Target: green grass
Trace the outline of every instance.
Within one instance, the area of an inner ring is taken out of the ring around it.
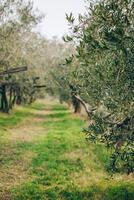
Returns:
[[[125,175],[121,175],[117,174],[112,177],[106,172],[106,168],[108,161],[108,152],[102,145],[90,144],[85,141],[85,136],[81,131],[85,123],[82,119],[70,113],[65,106],[56,103],[52,104],[37,102],[30,106],[27,106],[22,109],[15,110],[10,116],[6,116],[7,121],[4,120],[5,116],[0,115],[0,122],[5,121],[0,126],[8,129],[0,134],[1,139],[0,156],[1,165],[0,163],[0,186],[3,182],[2,190],[0,187],[0,199],[6,200],[8,194],[9,199],[16,200],[94,200],[134,200],[134,181],[132,178]],[[14,133],[10,134],[8,128],[18,126],[20,123],[20,128],[17,132],[17,134],[24,135],[23,130],[25,130],[21,124],[22,120],[24,123],[27,118],[31,119],[32,124],[28,123],[28,127],[29,133],[33,133],[34,136],[29,140],[29,136],[24,140],[21,138],[14,141],[13,138]],[[16,175],[15,180],[15,184],[9,181],[13,179],[10,172]],[[39,127],[39,134],[35,133],[38,129]],[[3,173],[4,181],[1,178]],[[47,112],[45,113],[45,108]]]
[[[0,129],[2,129],[12,127],[22,122],[25,118],[30,116],[31,114],[29,111],[29,109],[25,109],[25,108],[22,110],[16,109],[10,114],[1,114],[0,112]]]
[[[28,110],[29,108],[32,109],[41,111],[45,109],[45,105],[42,103],[40,103],[36,102],[36,103],[29,105],[25,106]]]

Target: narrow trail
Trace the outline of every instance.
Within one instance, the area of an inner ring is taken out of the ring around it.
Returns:
[[[7,127],[5,132],[0,132],[0,200],[66,200],[70,199],[75,200],[89,200],[92,195],[95,195],[93,191],[96,191],[97,197],[93,198],[99,200],[108,186],[110,187],[115,184],[128,183],[133,180],[133,176],[128,179],[128,177],[119,175],[111,179],[107,174],[104,165],[107,159],[107,154],[105,149],[101,146],[89,145],[85,140],[85,135],[80,132],[85,123],[80,117],[76,117],[68,111],[68,110],[64,105],[60,105],[56,103],[41,102],[36,103],[29,107],[25,108],[18,108],[19,116],[22,120],[12,127]]]

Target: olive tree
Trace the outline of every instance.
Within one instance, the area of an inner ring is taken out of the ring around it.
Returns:
[[[74,71],[75,77],[72,73],[67,73],[63,79],[64,83],[60,84],[60,88],[64,85],[69,88],[68,94],[72,93],[75,98],[83,105],[90,119],[89,127],[85,130],[89,139],[95,142],[101,142],[111,149],[111,155],[110,170],[115,171],[125,171],[130,174],[134,169],[134,108],[134,87],[133,89],[134,81],[134,51],[133,53],[134,45],[134,14],[133,12],[134,4],[132,0],[101,0],[92,4],[88,1],[87,13],[84,15],[79,15],[79,22],[77,25],[72,14],[67,15],[67,19],[70,25],[71,35],[64,37],[64,41],[69,42],[74,41],[76,46],[76,53],[70,63],[70,67],[68,71],[72,71],[72,66],[75,65]],[[66,72],[69,64],[68,62],[63,71]],[[61,72],[59,72],[60,78],[62,78]],[[75,83],[74,80],[78,80]]]

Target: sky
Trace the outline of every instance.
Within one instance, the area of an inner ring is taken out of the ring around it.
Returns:
[[[60,38],[68,32],[68,27],[67,22],[65,17],[65,13],[68,13],[73,12],[74,16],[77,17],[80,12],[81,14],[85,12],[85,5],[84,0],[34,0],[34,7],[36,8],[44,14],[45,14],[45,18],[44,18],[42,23],[38,25],[37,30],[42,34],[48,38],[50,39],[56,36],[59,38]]]

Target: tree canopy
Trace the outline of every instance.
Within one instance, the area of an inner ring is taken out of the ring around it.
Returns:
[[[76,24],[72,13],[66,16],[69,23],[71,34],[64,37],[64,41],[74,43],[76,52],[70,57],[66,59],[64,63],[56,68],[56,73],[52,73],[52,79],[60,97],[64,97],[63,100],[71,100],[79,110],[80,104],[84,105],[90,117],[90,122],[89,127],[85,130],[87,134],[87,138],[95,142],[103,142],[111,151],[111,161],[109,169],[115,171],[125,171],[129,173],[134,170],[134,91],[134,20],[134,12],[133,14],[134,2],[131,0],[102,0],[97,2],[91,3],[88,1],[87,13],[84,15],[79,15],[78,24]]]

